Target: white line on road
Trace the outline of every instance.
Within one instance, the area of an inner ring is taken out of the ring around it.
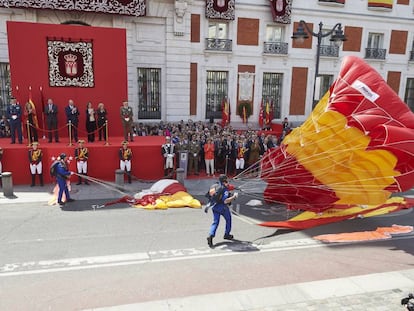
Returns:
[[[239,255],[247,253],[288,251],[288,250],[319,247],[327,245],[311,238],[303,238],[301,239],[274,241],[263,245],[247,242],[235,242],[219,246],[214,249],[204,248],[195,248],[155,251],[99,256],[61,259],[57,260],[29,261],[31,262],[5,264],[0,267],[0,277],[5,277],[36,274],[101,268],[132,265],[161,262],[187,260]],[[405,236],[395,237],[392,240],[409,239],[414,238],[413,234]],[[349,244],[356,244],[354,243],[341,243],[337,244],[328,244],[331,246]]]

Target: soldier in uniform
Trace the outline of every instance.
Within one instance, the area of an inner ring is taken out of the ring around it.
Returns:
[[[122,125],[123,126],[124,138],[125,142],[126,140],[127,142],[129,137],[131,142],[133,141],[133,132],[132,128],[133,122],[133,112],[132,108],[128,106],[128,101],[123,101],[123,105],[120,109],[120,113]]]
[[[132,151],[128,146],[128,141],[124,141],[122,142],[122,146],[119,150],[120,168],[120,169],[124,171],[127,175],[128,179],[128,183],[131,183],[131,167]]]
[[[20,106],[17,102],[15,98],[12,98],[10,104],[7,108],[7,117],[10,121],[11,137],[11,144],[15,144],[16,140],[16,131],[17,133],[17,137],[20,144],[22,144],[23,139],[22,134],[22,123],[21,119],[22,115],[22,110]]]
[[[87,162],[89,154],[88,150],[89,149],[84,146],[85,141],[81,139],[78,142],[79,147],[75,149],[75,158],[77,162],[78,181],[77,185],[83,184],[82,183],[82,179],[81,175],[87,176]],[[87,178],[84,178],[84,184],[89,185]]]
[[[171,142],[171,138],[168,136],[166,136],[166,140],[165,144],[162,145],[161,152],[164,158],[164,176],[172,177],[173,173],[174,165],[174,147],[175,145]]]
[[[198,164],[200,151],[201,149],[200,144],[196,136],[194,135],[193,134],[191,142],[189,144],[189,163],[188,170],[189,172],[193,172],[195,175],[199,175],[199,169]]]
[[[35,177],[37,173],[39,176],[40,185],[42,186],[44,185],[43,181],[42,166],[42,150],[38,148],[38,142],[33,142],[30,149],[29,150],[28,154],[29,158],[29,164],[31,175],[31,187],[35,186]]]

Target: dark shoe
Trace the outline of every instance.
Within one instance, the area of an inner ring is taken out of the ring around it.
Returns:
[[[31,184],[30,187],[34,187],[35,185],[36,184]]]
[[[234,236],[230,234],[225,234],[224,237],[224,239],[229,240],[233,240]]]
[[[68,201],[66,202],[71,202],[76,201],[74,199],[70,198],[66,200]]]
[[[83,184],[79,181],[80,182],[76,183],[76,185],[80,185]]]
[[[84,184],[86,185],[90,185],[89,182],[86,181]]]
[[[213,236],[208,236],[210,237],[207,237],[208,246],[211,247],[213,247]]]
[[[61,201],[60,201],[56,202],[60,205],[64,205],[66,203]]]

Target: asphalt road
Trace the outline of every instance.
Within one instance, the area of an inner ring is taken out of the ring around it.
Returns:
[[[244,217],[233,216],[233,227],[234,241],[222,240],[224,223],[220,225],[213,250],[207,247],[206,238],[212,216],[199,209],[183,208],[163,210],[142,210],[123,204],[101,207],[108,199],[81,200],[68,204],[64,210],[42,203],[2,204],[0,212],[0,310],[78,310],[197,295],[250,289],[381,272],[413,269],[414,234],[402,235],[386,241],[340,244],[324,244],[311,238],[319,234],[373,230],[380,226],[401,225],[413,225],[414,213],[411,209],[380,217],[346,221],[297,232],[262,227],[254,224],[254,220],[264,221],[287,216],[285,211],[277,207],[248,207],[244,203],[251,198],[241,196],[235,207]]]

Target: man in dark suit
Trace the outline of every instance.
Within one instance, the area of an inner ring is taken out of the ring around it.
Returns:
[[[79,114],[80,114],[78,109],[75,105],[72,99],[68,100],[68,105],[69,106],[65,107],[65,112],[68,124],[69,123],[70,123],[69,128],[69,133],[72,140],[73,138],[76,143],[78,140],[78,132]]]
[[[52,142],[52,138],[54,135],[55,139],[55,142],[59,142],[59,137],[57,128],[58,124],[58,117],[57,119],[58,108],[56,104],[55,105],[52,99],[48,99],[47,103],[45,107],[44,111],[46,118],[46,125],[48,132],[48,143]]]

